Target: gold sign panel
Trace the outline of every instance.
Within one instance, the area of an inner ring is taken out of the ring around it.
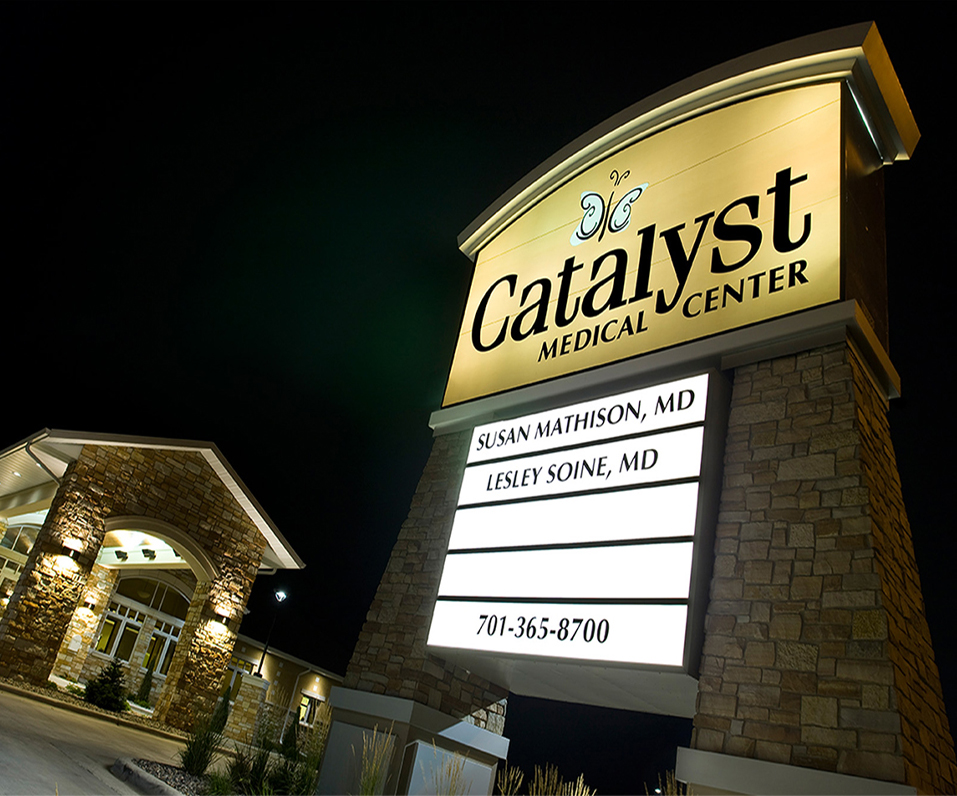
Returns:
[[[837,82],[793,89],[743,101],[669,128],[610,156],[545,196],[480,251],[444,399],[445,406],[613,362],[828,303],[840,299],[840,86]]]

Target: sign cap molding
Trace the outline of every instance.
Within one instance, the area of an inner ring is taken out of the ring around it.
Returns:
[[[482,213],[457,237],[460,250],[474,261],[479,251],[496,235],[547,194],[602,159],[669,126],[743,99],[787,88],[825,81],[846,80],[885,165],[910,158],[921,136],[875,22],[865,22],[802,37],[750,53],[701,72],[660,91],[618,113],[571,142],[514,185]]]

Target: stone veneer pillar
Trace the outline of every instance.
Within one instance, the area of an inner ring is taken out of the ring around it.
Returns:
[[[119,571],[94,564],[80,597],[80,606],[74,612],[57,655],[53,674],[67,679],[76,681],[80,679],[90,651],[94,646],[100,617],[107,610],[118,579]],[[93,610],[85,609],[82,604],[87,601],[92,602]]]
[[[404,523],[362,629],[343,684],[347,688],[412,700],[500,735],[504,730],[507,690],[429,653],[425,645],[451,530],[451,526],[467,455],[470,431],[435,437],[431,454],[416,490],[408,517]]]
[[[82,467],[75,461],[67,469],[6,609],[0,620],[0,676],[18,678],[35,685],[45,685],[53,669],[57,654],[74,614],[105,535],[103,523],[93,503],[87,500],[80,485]],[[69,539],[80,547],[75,559],[68,557],[64,544]]]
[[[257,740],[258,723],[270,683],[261,677],[243,672],[240,687],[224,728],[224,736],[234,741],[251,745]]]
[[[692,744],[695,749],[906,784],[921,792],[954,793],[957,783],[954,749],[925,616],[917,568],[887,421],[887,402],[850,341],[735,369],[712,583]]]
[[[157,716],[175,726],[188,730],[196,715],[209,715],[214,708],[236,635],[218,621],[221,615],[238,625],[266,546],[261,534],[201,454],[190,451],[97,445],[86,445],[64,474],[45,521],[0,623],[0,676],[16,676],[38,685],[46,684],[85,588],[105,534],[105,521],[111,516],[149,518],[162,521],[187,534],[205,553],[218,572],[212,581],[203,573],[192,598],[185,623],[158,703]],[[75,560],[64,555],[63,541],[78,540],[81,551]]]

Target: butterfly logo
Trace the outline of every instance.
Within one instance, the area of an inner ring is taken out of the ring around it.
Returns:
[[[621,197],[611,210],[615,193],[613,188],[607,204],[598,192],[586,191],[581,194],[581,206],[584,211],[583,217],[570,238],[571,245],[576,246],[598,234],[598,241],[602,239],[606,231],[617,233],[627,228],[631,219],[631,206],[644,192],[650,183],[645,183],[631,189]],[[629,170],[620,175],[616,168],[609,176],[616,189],[630,174]]]

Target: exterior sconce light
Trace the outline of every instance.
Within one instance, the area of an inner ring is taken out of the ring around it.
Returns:
[[[115,550],[114,553],[117,559],[121,561],[126,561],[128,558],[128,553],[122,550]]]
[[[222,625],[224,629],[229,629],[232,619],[228,612],[228,608],[225,606],[221,606],[214,609],[216,615],[215,620]]]
[[[92,612],[95,608],[95,604],[91,599],[86,599],[83,603],[83,607],[88,610]]]
[[[156,551],[150,548],[143,548],[142,553],[145,558],[152,561],[156,559]]]
[[[83,548],[83,544],[80,540],[73,538],[64,538],[61,544],[62,548],[62,554],[67,556],[72,559],[76,559]]]

